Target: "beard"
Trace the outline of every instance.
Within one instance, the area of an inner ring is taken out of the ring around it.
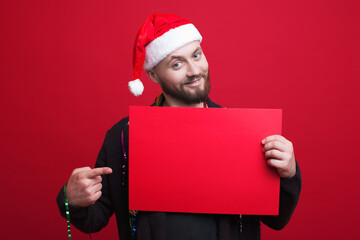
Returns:
[[[209,73],[205,74],[206,73],[201,73],[201,74],[194,76],[188,77],[183,81],[179,84],[179,87],[175,87],[172,85],[161,79],[159,79],[160,85],[162,89],[163,92],[170,96],[187,104],[197,104],[205,101],[207,98],[209,94],[211,88],[210,81]],[[204,81],[204,85],[203,89],[196,88],[195,91],[191,91],[187,89],[185,85],[192,82],[195,79],[199,78],[202,77]]]

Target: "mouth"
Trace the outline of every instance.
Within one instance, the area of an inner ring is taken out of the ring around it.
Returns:
[[[185,83],[184,85],[188,87],[196,87],[200,85],[202,77],[198,77],[200,78],[197,78],[194,80],[190,82]]]

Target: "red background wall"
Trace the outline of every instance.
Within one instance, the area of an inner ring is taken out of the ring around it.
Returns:
[[[127,89],[127,81],[132,79],[132,47],[135,34],[148,15],[153,12],[178,14],[191,20],[204,36],[203,47],[211,68],[212,91],[210,97],[221,105],[231,107],[284,108],[284,135],[294,142],[296,156],[301,166],[303,178],[303,189],[299,204],[291,221],[283,231],[277,232],[263,226],[263,239],[359,239],[358,225],[359,205],[358,174],[359,164],[359,102],[358,97],[360,73],[360,25],[358,1],[315,0],[293,1],[282,0],[230,1],[213,2],[202,0],[167,1],[163,0],[126,2],[118,1],[14,1],[0,2],[0,46],[1,152],[1,239],[66,239],[66,221],[60,217],[55,201],[57,193],[74,168],[93,165],[107,129],[128,113],[128,105],[149,105],[160,91],[144,76],[145,94],[138,98],[131,96]],[[114,217],[109,226],[99,233],[93,235],[94,239],[117,239]],[[88,236],[72,228],[74,239],[88,239]]]

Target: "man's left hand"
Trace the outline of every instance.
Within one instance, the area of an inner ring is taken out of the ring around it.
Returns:
[[[293,147],[293,144],[288,140],[282,136],[278,135],[269,136],[262,140],[263,147],[263,151],[266,159],[269,166],[274,167],[277,171],[280,177],[285,178],[290,178],[296,174],[296,165]]]

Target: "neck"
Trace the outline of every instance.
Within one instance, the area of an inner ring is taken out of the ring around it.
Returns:
[[[165,97],[163,106],[174,107],[193,107],[202,108],[204,107],[204,103],[202,102],[194,104],[188,104],[181,101],[177,99],[175,99],[170,96],[164,93],[164,97]]]

